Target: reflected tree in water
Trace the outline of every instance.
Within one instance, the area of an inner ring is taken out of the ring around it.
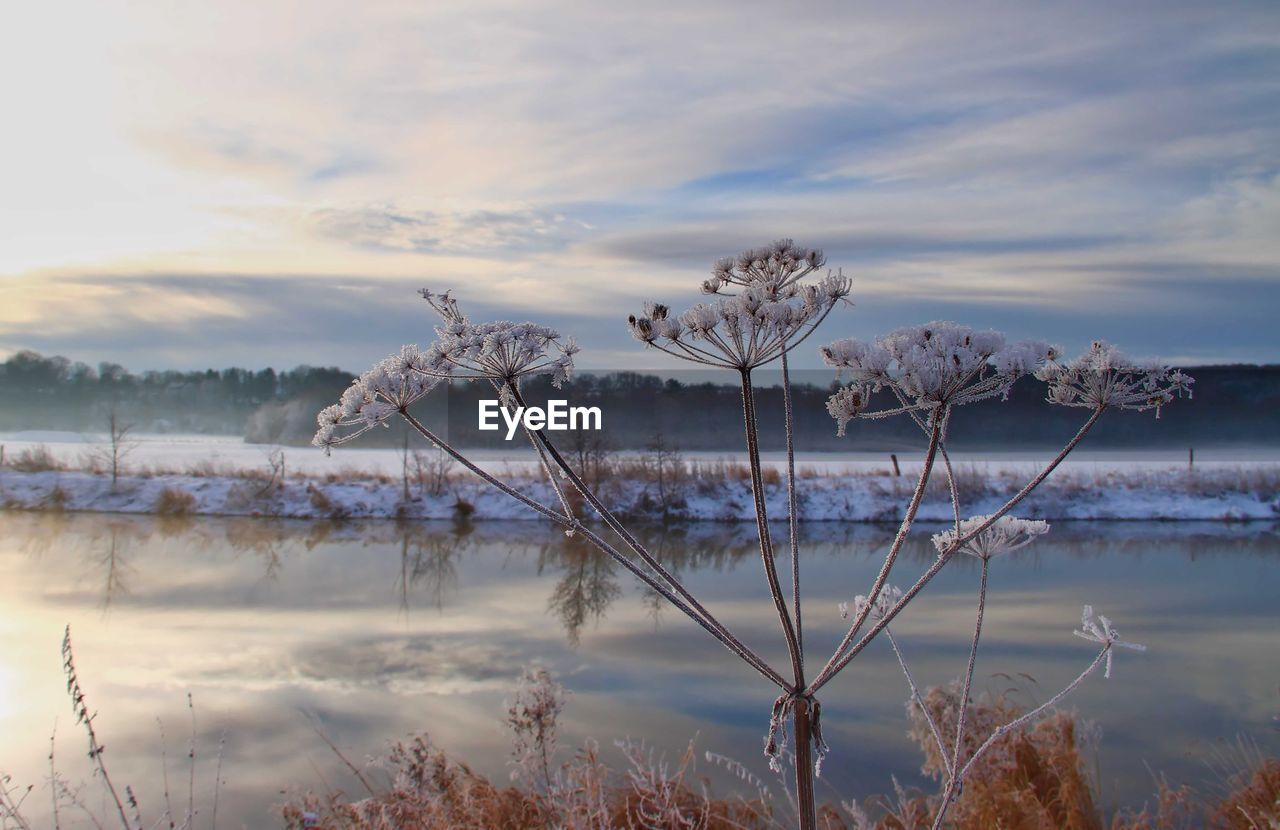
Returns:
[[[564,538],[543,544],[538,557],[538,571],[540,575],[547,569],[553,567],[561,570],[561,576],[553,588],[548,600],[548,612],[558,617],[572,646],[579,645],[582,627],[588,622],[599,624],[610,606],[622,593],[612,560],[591,545],[575,538]]]

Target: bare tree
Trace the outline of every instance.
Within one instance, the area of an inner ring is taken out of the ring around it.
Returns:
[[[108,429],[106,446],[99,449],[96,453],[110,469],[113,489],[117,485],[119,474],[122,468],[124,458],[137,447],[137,442],[129,439],[135,424],[122,422],[118,417],[116,410],[112,410],[107,419]]]

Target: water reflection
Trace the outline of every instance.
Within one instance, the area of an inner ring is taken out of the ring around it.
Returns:
[[[119,777],[156,803],[157,719],[183,722],[186,690],[193,691],[209,757],[223,727],[228,733],[225,779],[246,824],[255,827],[287,782],[320,787],[315,770],[342,786],[344,773],[298,711],[311,712],[351,758],[380,753],[386,741],[421,729],[489,775],[505,777],[506,737],[498,724],[513,677],[529,661],[550,667],[576,692],[567,712],[565,744],[633,735],[676,753],[697,732],[701,745],[754,765],[772,690],[614,563],[581,541],[536,523],[348,523],[0,513],[0,734],[6,735],[0,765],[22,782],[39,783],[53,719],[66,717],[56,649],[65,622],[76,628],[80,670]],[[1280,543],[1276,526],[1259,524],[1063,523],[1049,538],[993,566],[991,609],[976,683],[997,692],[1013,682],[1028,695],[1043,696],[1079,671],[1089,652],[1069,635],[1083,602],[1092,602],[1152,651],[1118,662],[1113,680],[1086,683],[1073,704],[1101,724],[1104,797],[1139,803],[1152,789],[1145,764],[1178,780],[1194,780],[1215,740],[1249,733],[1275,752],[1280,676]],[[834,749],[823,775],[845,797],[887,790],[890,773],[912,782],[921,759],[905,737],[903,684],[888,649],[872,647],[826,690],[824,725]],[[779,663],[784,660],[751,526],[708,524],[640,529],[643,542],[748,643]],[[814,523],[803,528],[807,641],[811,653],[831,649],[843,631],[836,607],[869,585],[894,528]],[[960,672],[977,575],[974,563],[957,561],[894,626],[921,684],[943,683]],[[893,581],[907,583],[934,559],[924,526],[904,551]],[[81,738],[63,726],[69,759]]]

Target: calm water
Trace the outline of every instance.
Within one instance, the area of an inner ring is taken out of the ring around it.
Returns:
[[[629,575],[580,544],[534,522],[400,527],[389,522],[339,526],[244,519],[163,520],[97,515],[0,514],[0,767],[21,784],[38,784],[27,805],[39,820],[47,803],[48,745],[56,723],[58,769],[85,782],[84,736],[73,723],[60,670],[59,646],[64,625],[72,626],[79,669],[116,782],[133,784],[151,821],[161,804],[163,722],[174,800],[187,803],[188,691],[193,695],[197,736],[197,797],[207,817],[220,736],[224,736],[219,826],[270,826],[269,808],[283,788],[359,787],[315,732],[316,724],[355,761],[383,753],[388,741],[419,731],[480,770],[505,779],[508,742],[501,723],[516,674],[529,662],[550,667],[574,691],[563,719],[564,746],[597,737],[613,761],[612,739],[637,736],[676,756],[695,735],[698,746],[737,758],[769,777],[759,749],[774,691],[691,623],[657,603]],[[1149,645],[1147,654],[1120,653],[1112,680],[1092,677],[1069,703],[1101,730],[1097,758],[1104,795],[1111,803],[1139,803],[1153,791],[1148,765],[1177,783],[1206,781],[1204,759],[1224,740],[1246,734],[1272,755],[1280,749],[1280,532],[1271,525],[1062,524],[1031,549],[996,563],[976,686],[1042,699],[1078,673],[1095,653],[1071,633],[1085,601],[1115,619],[1126,638]],[[905,686],[886,645],[877,643],[821,695],[830,755],[823,776],[841,797],[887,791],[890,775],[918,784],[919,751],[905,738]],[[704,525],[644,534],[719,617],[780,666],[784,661],[749,527]],[[806,638],[811,656],[832,648],[842,631],[836,605],[869,586],[892,528],[821,525],[805,532]],[[950,565],[894,628],[921,684],[943,683],[961,672],[978,570],[967,560]],[[892,581],[905,585],[927,566],[932,549],[909,547]],[[100,803],[96,782],[88,781],[87,800]]]

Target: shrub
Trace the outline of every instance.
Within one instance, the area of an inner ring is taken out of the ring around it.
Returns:
[[[10,465],[15,471],[29,473],[59,470],[63,467],[46,445],[41,444],[22,450],[14,455]]]
[[[196,498],[187,491],[171,487],[165,487],[159,493],[153,505],[153,512],[161,515],[176,516],[188,515],[194,512],[196,504]]]

